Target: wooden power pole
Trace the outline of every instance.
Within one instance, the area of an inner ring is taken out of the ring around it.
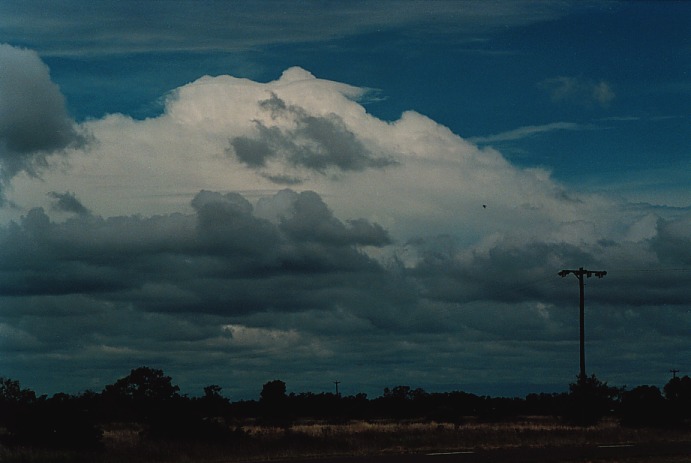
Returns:
[[[587,270],[581,267],[577,270],[571,270],[567,269],[563,270],[558,273],[562,278],[572,273],[579,279],[580,301],[580,368],[579,381],[585,381],[586,377],[585,358],[585,321],[584,310],[585,304],[584,277],[590,278],[594,275],[599,278],[603,277],[608,273],[605,271],[595,271]]]

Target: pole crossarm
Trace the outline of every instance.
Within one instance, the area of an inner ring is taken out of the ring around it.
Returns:
[[[577,270],[569,269],[562,270],[557,274],[563,278],[569,274],[573,274],[579,279],[580,306],[580,371],[579,380],[585,381],[586,377],[585,360],[585,322],[584,307],[585,303],[584,290],[584,276],[588,278],[595,276],[598,278],[604,277],[607,273],[606,271],[596,270],[598,271],[588,270],[581,267]]]
[[[601,278],[608,274],[606,271],[592,271],[581,268],[577,270],[566,269],[559,272],[558,273],[559,276],[564,277],[571,273],[580,279],[585,275],[585,276],[589,278],[593,276],[594,274],[597,278]]]

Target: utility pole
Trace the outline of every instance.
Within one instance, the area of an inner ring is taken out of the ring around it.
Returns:
[[[584,277],[590,278],[594,275],[599,278],[603,277],[608,273],[605,271],[595,271],[587,270],[581,267],[577,270],[573,270],[567,269],[563,270],[558,273],[562,278],[572,273],[579,279],[580,301],[580,370],[579,381],[586,381],[585,356],[585,322],[584,309],[585,305],[584,288]]]
[[[676,369],[670,369],[672,370],[668,370],[672,373],[673,373],[673,379],[676,378],[676,374],[679,373],[680,370]]]
[[[342,382],[340,381],[333,381],[333,382],[335,385],[336,396],[339,397],[340,397],[338,385]]]

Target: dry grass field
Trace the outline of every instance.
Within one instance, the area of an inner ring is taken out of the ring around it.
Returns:
[[[389,455],[433,452],[503,449],[571,447],[629,443],[633,444],[691,442],[691,430],[636,429],[620,427],[616,421],[604,421],[596,426],[583,428],[565,425],[554,419],[541,417],[531,417],[524,419],[498,423],[475,422],[471,418],[461,425],[436,422],[356,421],[340,424],[304,421],[287,426],[261,426],[255,423],[236,423],[229,437],[220,441],[206,442],[182,440],[161,440],[147,438],[142,427],[129,424],[110,425],[103,430],[103,448],[95,450],[53,450],[17,447],[0,449],[0,462],[27,462],[155,463],[184,463],[273,461],[306,458],[316,459],[337,456]],[[668,456],[663,459],[655,458],[628,460],[615,460],[621,463],[678,463],[691,461],[691,456]]]

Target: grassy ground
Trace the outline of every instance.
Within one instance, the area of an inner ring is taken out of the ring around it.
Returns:
[[[462,425],[434,422],[357,421],[341,424],[331,424],[305,421],[286,427],[261,426],[251,423],[237,423],[230,437],[218,442],[191,442],[181,439],[154,440],[145,438],[141,427],[130,425],[109,425],[103,429],[103,449],[86,451],[72,450],[54,450],[19,447],[0,447],[0,463],[29,462],[154,463],[189,463],[259,461],[323,456],[417,453],[527,447],[583,446],[608,444],[691,441],[691,430],[634,429],[621,427],[615,421],[605,421],[596,426],[585,428],[569,426],[549,418],[535,417],[503,423],[484,423],[468,420]],[[629,461],[635,463],[690,462],[689,458],[676,460],[667,458]]]

